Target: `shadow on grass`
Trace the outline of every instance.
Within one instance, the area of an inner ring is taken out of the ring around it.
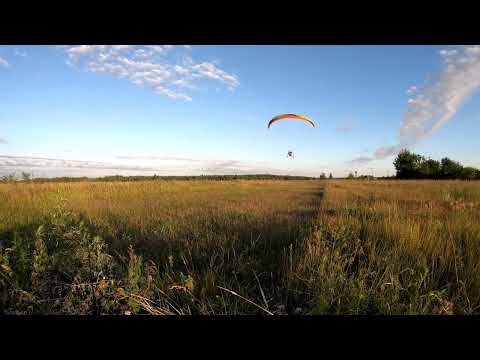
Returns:
[[[175,259],[179,271],[193,271],[198,274],[213,271],[236,277],[239,283],[245,276],[254,279],[254,274],[269,274],[270,281],[280,277],[287,253],[300,245],[311,232],[312,226],[319,213],[320,206],[325,189],[321,189],[310,201],[299,209],[287,211],[277,211],[260,218],[234,212],[222,215],[211,215],[198,221],[192,228],[179,230],[173,234],[159,232],[157,226],[141,227],[133,225],[125,218],[112,214],[108,219],[108,227],[101,227],[94,224],[90,224],[94,232],[100,234],[117,254],[125,254],[130,244],[144,259],[154,261],[161,269],[168,266],[168,257]]]
[[[192,228],[184,228],[179,231],[160,233],[161,223],[147,227],[134,226],[124,217],[111,215],[105,225],[89,223],[85,216],[81,216],[92,234],[99,235],[105,239],[110,248],[105,251],[119,261],[123,270],[128,272],[133,268],[129,261],[128,249],[131,245],[137,254],[141,256],[146,267],[153,260],[157,269],[158,283],[170,286],[185,276],[192,277],[195,282],[195,306],[190,303],[193,298],[179,299],[177,303],[185,305],[186,313],[263,313],[242,300],[223,293],[218,287],[234,290],[257,303],[268,303],[267,307],[283,304],[288,308],[294,306],[288,302],[290,297],[286,283],[287,272],[292,263],[292,255],[310,234],[319,212],[324,190],[321,191],[297,209],[288,211],[279,209],[271,213],[259,216],[232,211],[221,214],[210,214],[194,222]],[[14,237],[20,237],[34,244],[35,232],[40,224],[30,224],[0,234],[0,241],[6,245],[14,243]],[[146,276],[142,269],[139,274]]]

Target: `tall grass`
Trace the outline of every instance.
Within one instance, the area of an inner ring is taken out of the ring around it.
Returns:
[[[249,181],[167,181],[82,183],[0,184],[0,308],[3,313],[146,314],[473,314],[480,312],[480,186],[477,182],[442,181]]]
[[[480,309],[480,235],[480,202],[479,183],[420,181],[380,181],[372,182],[339,181],[330,183],[320,211],[317,228],[298,253],[289,288],[296,288],[299,293],[309,293],[306,299],[310,313],[389,314],[469,314],[478,313]]]

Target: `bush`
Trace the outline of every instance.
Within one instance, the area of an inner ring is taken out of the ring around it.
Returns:
[[[1,310],[5,313],[21,313],[25,314],[40,313],[65,313],[76,314],[99,313],[102,306],[106,306],[112,295],[113,277],[113,264],[112,257],[107,252],[107,246],[101,238],[93,235],[77,215],[59,208],[53,215],[49,221],[39,227],[36,232],[34,241],[26,237],[16,236],[9,247],[0,248],[0,260],[2,271]]]
[[[211,309],[203,310],[207,294],[203,294],[203,302],[196,298],[197,291],[195,277],[188,273],[188,265],[183,258],[183,267],[174,268],[174,256],[169,256],[167,265],[161,272],[156,263],[144,261],[130,246],[126,258],[119,254],[114,257],[108,253],[108,247],[102,238],[94,234],[90,227],[76,213],[60,208],[42,225],[37,228],[33,239],[27,235],[14,235],[7,244],[0,243],[0,314],[135,314],[139,313],[152,314],[187,314],[213,311]]]

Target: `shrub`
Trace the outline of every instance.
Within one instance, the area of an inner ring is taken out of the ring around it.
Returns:
[[[99,313],[99,301],[104,301],[107,294],[106,289],[112,285],[113,265],[112,257],[108,254],[106,245],[101,238],[92,234],[84,223],[76,214],[59,208],[47,222],[39,227],[36,232],[34,241],[16,234],[11,246],[0,250],[0,260],[3,271],[2,302],[1,307],[4,312],[24,313]]]

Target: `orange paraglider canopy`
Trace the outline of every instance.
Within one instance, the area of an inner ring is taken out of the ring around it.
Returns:
[[[313,120],[304,115],[292,114],[282,114],[277,116],[270,120],[268,124],[268,128],[275,122],[285,119],[292,119],[299,120],[305,122],[309,124],[313,127],[315,127],[315,124]]]

